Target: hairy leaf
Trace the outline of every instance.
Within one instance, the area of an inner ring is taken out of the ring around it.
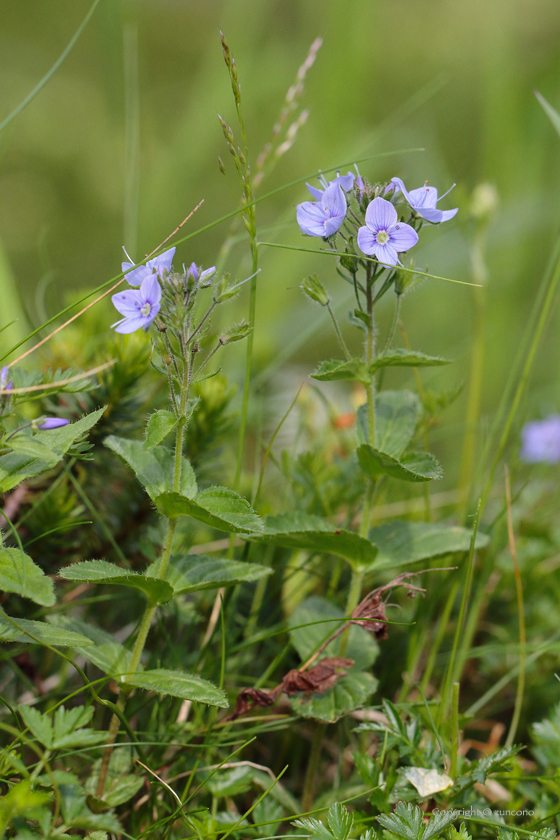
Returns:
[[[469,529],[432,523],[414,522],[396,520],[370,529],[369,539],[378,546],[379,550],[376,563],[376,568],[400,566],[426,559],[467,551],[470,545],[471,533]],[[488,536],[478,532],[475,545],[479,549],[488,543]]]
[[[85,581],[94,583],[120,585],[130,587],[141,591],[146,597],[151,605],[157,605],[168,602],[173,596],[173,587],[166,581],[129,571],[103,560],[89,560],[76,563],[59,570],[58,574],[66,580],[75,581]]]
[[[414,434],[421,412],[421,406],[418,396],[412,392],[407,390],[395,391],[386,391],[376,393],[375,406],[375,448],[398,459],[410,442]],[[359,408],[357,418],[358,444],[368,443],[368,431],[367,404]]]
[[[0,607],[0,641],[34,644],[45,644],[55,646],[71,647],[75,648],[90,645],[92,640],[82,635],[56,627],[42,622],[18,618],[9,620],[6,614]]]
[[[419,452],[410,453],[404,456],[399,460],[366,444],[362,444],[357,450],[358,460],[363,472],[369,477],[374,479],[383,474],[401,480],[411,482],[422,482],[440,478],[442,474],[441,468],[434,456],[429,453]]]
[[[359,381],[366,385],[370,383],[372,379],[371,375],[368,371],[366,364],[360,358],[354,358],[348,361],[333,360],[321,362],[315,373],[311,374],[312,378],[321,381]]]
[[[369,672],[352,671],[341,677],[332,688],[321,694],[302,694],[291,699],[292,710],[301,716],[331,723],[335,722],[343,716],[364,705],[376,689],[378,682]]]
[[[171,412],[167,410],[158,410],[151,415],[146,426],[146,438],[143,446],[144,450],[149,450],[155,447],[164,440],[171,431],[176,427],[179,418]]]
[[[398,366],[413,367],[434,366],[449,365],[451,361],[440,357],[430,356],[417,351],[409,351],[404,348],[400,348],[388,352],[377,358],[370,368],[372,373],[383,367]]]
[[[81,634],[88,646],[76,645],[76,652],[80,653],[83,657],[105,673],[119,679],[119,681],[124,682],[123,678],[118,675],[128,673],[132,656],[132,652],[114,640],[112,635],[90,623],[85,622],[66,616],[52,616],[51,621],[56,621],[56,625],[68,631]]]
[[[261,565],[210,557],[203,555],[188,555],[184,557],[172,557],[166,573],[165,579],[173,588],[175,595],[202,590],[214,589],[239,583],[254,581],[271,574],[272,569]],[[159,560],[149,567],[148,571],[155,575],[159,567]]]
[[[228,702],[225,693],[211,683],[195,675],[164,669],[154,669],[133,674],[126,677],[127,684],[163,695],[168,695],[224,708],[228,708]]]
[[[146,452],[143,443],[137,440],[130,440],[112,435],[105,439],[104,444],[122,458],[132,469],[150,497],[155,501],[160,494],[172,490],[174,470],[174,453],[163,446]],[[191,500],[197,494],[197,486],[195,474],[189,461],[183,457],[180,487],[180,494]]]
[[[105,406],[74,423],[48,431],[39,431],[32,439],[43,454],[45,448],[51,453],[49,457],[38,457],[34,454],[14,451],[0,457],[0,493],[4,493],[16,486],[25,479],[39,474],[54,467],[63,457],[74,444],[81,440],[88,431],[98,422],[105,410]]]
[[[155,497],[154,501],[159,512],[164,516],[168,517],[189,516],[211,527],[224,531],[237,533],[252,532],[259,532],[262,528],[262,521],[253,510],[247,500],[228,488],[215,486],[200,492],[194,499],[176,492],[165,492]]]
[[[35,564],[31,558],[18,548],[1,548],[0,553],[0,591],[15,593],[43,606],[53,606],[56,601],[53,581]]]
[[[321,517],[295,512],[267,517],[263,533],[257,536],[247,536],[250,541],[281,546],[286,548],[301,549],[332,554],[344,558],[356,569],[367,567],[374,561],[378,549],[368,540],[353,532],[342,529],[335,529]]]

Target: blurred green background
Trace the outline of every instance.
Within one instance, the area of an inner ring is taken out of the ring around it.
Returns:
[[[250,149],[254,161],[268,138],[287,91],[312,41],[319,35],[325,40],[306,82],[303,103],[311,112],[293,148],[283,157],[260,193],[317,170],[372,154],[421,147],[425,149],[364,162],[360,171],[373,181],[399,174],[411,188],[428,180],[443,192],[455,181],[458,186],[443,206],[461,208],[457,218],[440,229],[426,229],[414,254],[417,266],[455,279],[471,278],[469,205],[474,187],[483,181],[495,185],[501,202],[487,238],[488,282],[482,436],[496,406],[560,221],[560,142],[533,94],[535,87],[556,107],[560,106],[560,5],[548,0],[274,0],[102,0],[70,56],[30,106],[0,134],[0,237],[6,260],[0,263],[3,323],[7,323],[19,306],[10,286],[11,274],[26,314],[1,337],[5,350],[31,326],[37,326],[76,294],[108,280],[119,271],[123,243],[138,258],[155,248],[203,197],[205,202],[188,232],[235,208],[239,192],[216,113],[234,123],[234,107],[218,34],[223,28],[238,63]],[[262,255],[255,342],[257,371],[284,359],[289,373],[300,379],[321,358],[337,355],[328,327],[302,341],[300,336],[322,315],[305,301],[297,287],[303,274],[317,270],[345,316],[347,289],[326,259],[268,248]],[[61,53],[90,7],[84,0],[5,1],[0,5],[2,120],[30,91]],[[430,279],[404,301],[403,316],[413,347],[455,359],[455,366],[423,375],[432,386],[448,386],[468,377],[473,327],[473,295],[468,288]],[[559,409],[557,322],[546,333],[520,420]],[[295,205],[308,197],[302,184],[279,193],[257,206],[262,239],[314,247],[317,243],[302,238],[295,224]],[[458,458],[451,457],[461,441],[466,399],[464,394],[452,409],[436,442],[450,485],[458,478]],[[178,262],[213,265],[230,230],[228,222],[179,247]],[[228,255],[227,266],[240,280],[251,272],[247,241],[241,236]],[[242,346],[227,356],[227,371],[240,382]],[[381,309],[380,333],[388,329],[392,300]],[[239,318],[247,309],[246,291],[236,305]],[[226,161],[227,179],[218,171],[218,154]],[[289,380],[289,400],[298,385]]]

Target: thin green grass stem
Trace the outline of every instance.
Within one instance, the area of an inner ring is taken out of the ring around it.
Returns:
[[[538,347],[549,315],[560,278],[560,252],[557,251],[557,257],[543,305],[536,326],[534,335],[527,354],[518,385],[516,389],[508,415],[493,458],[487,480],[481,496],[481,511],[484,508],[493,483],[496,470],[505,449],[517,410],[525,390]]]
[[[481,501],[479,501],[474,519],[469,552],[466,559],[464,580],[459,612],[457,619],[450,660],[447,667],[443,687],[441,693],[441,700],[439,718],[440,725],[445,718],[451,701],[451,692],[454,672],[456,667],[456,661],[459,644],[463,631],[463,627],[472,581],[475,546],[481,508]]]
[[[510,550],[514,566],[516,589],[520,647],[519,654],[519,670],[518,681],[514,711],[505,744],[507,748],[513,744],[519,723],[522,709],[525,684],[526,638],[526,631],[524,607],[523,589],[514,534],[512,516],[511,493],[509,472],[506,468],[506,491],[507,513],[508,537]]]
[[[451,739],[450,776],[454,780],[457,772],[458,752],[459,730],[459,702],[460,684],[454,681],[452,688],[453,692],[452,701]]]
[[[304,783],[302,797],[302,807],[304,811],[310,810],[313,804],[315,784],[318,772],[320,758],[323,744],[323,740],[326,728],[326,724],[317,722],[315,725],[311,749],[309,756]]]
[[[420,686],[421,692],[426,692],[432,676],[441,646],[445,637],[452,609],[456,599],[459,587],[459,581],[455,581],[451,586],[439,624],[436,636],[431,646],[430,653],[423,674]]]

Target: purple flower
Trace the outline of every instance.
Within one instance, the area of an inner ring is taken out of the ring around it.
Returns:
[[[143,281],[154,274],[158,275],[162,280],[164,272],[170,272],[172,261],[176,248],[174,247],[150,260],[144,265],[135,266],[132,262],[122,262],[122,271],[125,272],[125,278],[130,285],[135,286],[141,285]]]
[[[319,180],[322,185],[322,189],[315,188],[306,182],[306,185],[311,194],[316,200],[320,201],[326,189],[333,184],[338,184],[346,193],[353,188],[355,176],[349,171],[346,176],[341,176],[337,171],[337,176],[334,180],[327,182],[323,175],[319,176]]]
[[[112,295],[113,306],[125,317],[111,326],[116,332],[126,334],[134,332],[142,327],[147,330],[159,311],[162,292],[157,274],[150,274],[143,281],[139,290],[128,290]]]
[[[391,180],[391,183],[386,190],[386,193],[392,189],[395,194],[401,191],[412,209],[420,216],[429,222],[436,224],[446,221],[454,217],[458,211],[458,207],[452,210],[444,211],[437,209],[436,205],[439,200],[437,188],[425,185],[409,192],[401,179],[396,177]],[[441,198],[448,194],[449,190]]]
[[[341,226],[344,221],[347,210],[347,204],[345,196],[338,183],[333,182],[322,192],[320,200],[303,202],[297,206],[297,222],[302,232],[307,235],[326,238],[334,234]]]
[[[560,461],[560,415],[552,415],[543,420],[530,422],[523,427],[522,434],[522,444],[520,458],[524,461],[530,463],[544,462],[554,464]]]
[[[193,277],[196,284],[200,281],[202,283],[212,278],[216,272],[216,266],[212,267],[203,271],[193,262],[189,267],[187,271],[187,278],[191,276]]]
[[[39,429],[44,430],[50,430],[58,428],[69,424],[70,420],[59,418],[53,417],[36,421],[35,424]]]
[[[2,390],[11,390],[13,387],[13,382],[8,380],[9,372],[9,368],[5,365],[0,372],[0,386]]]
[[[377,197],[368,205],[365,216],[366,226],[362,226],[359,230],[357,239],[358,245],[362,252],[368,255],[374,255],[378,261],[386,265],[393,266],[399,263],[398,253],[406,251],[417,243],[418,237],[416,232],[410,225],[399,222],[397,213],[393,205],[383,198]]]

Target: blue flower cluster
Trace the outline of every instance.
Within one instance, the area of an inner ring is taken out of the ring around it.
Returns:
[[[112,325],[116,332],[126,334],[134,332],[142,328],[146,331],[153,322],[161,307],[162,290],[161,281],[165,281],[170,275],[172,268],[172,261],[177,248],[173,247],[142,265],[136,265],[131,262],[122,262],[122,269],[129,284],[140,288],[127,290],[112,295],[112,301],[115,307],[124,317]],[[215,267],[203,271],[193,262],[187,271],[187,277],[192,277],[196,283],[206,280],[216,272]]]
[[[400,178],[393,178],[384,191],[385,198],[378,195],[368,204],[365,214],[365,225],[360,226],[357,232],[357,243],[362,253],[375,257],[382,265],[393,266],[399,264],[399,254],[408,250],[418,242],[418,235],[413,226],[399,221],[397,212],[391,200],[401,193],[411,208],[413,215],[433,224],[438,224],[454,217],[459,209],[444,211],[437,209],[438,193],[436,188],[425,185],[409,192]],[[366,191],[362,177],[349,172],[343,177],[339,173],[335,179],[327,183],[323,176],[320,180],[322,189],[306,184],[314,199],[301,203],[297,208],[297,221],[302,232],[309,236],[329,238],[339,231],[348,216],[348,203],[346,194],[355,188],[357,198],[361,201]]]

